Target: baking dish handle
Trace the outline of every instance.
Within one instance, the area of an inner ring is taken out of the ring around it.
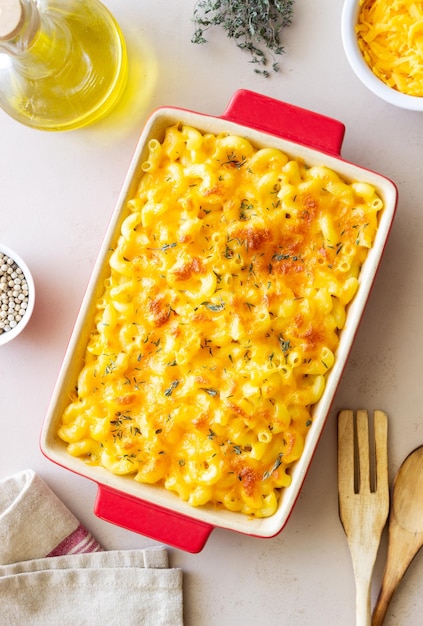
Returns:
[[[100,518],[131,531],[147,536],[155,540],[192,553],[200,552],[204,546],[213,528],[211,525],[195,520],[183,515],[139,499],[104,485],[99,484],[94,509],[94,514]]]
[[[339,157],[346,127],[339,121],[305,109],[269,97],[249,90],[238,90],[233,95],[225,111],[221,117],[226,120],[234,122],[302,144]]]

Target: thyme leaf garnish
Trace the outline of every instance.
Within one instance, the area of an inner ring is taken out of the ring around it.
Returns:
[[[172,395],[173,391],[177,388],[180,382],[179,380],[174,380],[170,385],[164,392],[164,395],[168,397]]]
[[[218,395],[218,391],[212,388],[202,388],[200,389],[209,395],[212,396],[216,396]]]
[[[266,479],[270,477],[274,471],[278,469],[278,468],[282,463],[283,452],[279,453],[273,465],[270,470],[267,470],[263,475],[263,479]]]
[[[168,250],[177,246],[177,242],[173,242],[171,243],[167,243],[160,247],[156,248],[148,248],[148,250],[155,251],[162,251],[164,252]]]
[[[219,312],[225,309],[225,305],[222,301],[220,304],[214,304],[210,302],[202,302],[201,304],[211,311],[215,312]]]
[[[280,347],[282,351],[284,354],[285,355],[289,352],[290,348],[290,340],[285,340],[282,335],[283,334],[279,334],[278,338]]]

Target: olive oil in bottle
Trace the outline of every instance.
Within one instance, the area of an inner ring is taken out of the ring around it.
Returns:
[[[0,0],[0,107],[17,121],[37,129],[56,131],[75,129],[92,123],[106,116],[117,103],[125,88],[127,77],[127,61],[125,41],[118,25],[106,7],[98,0]]]

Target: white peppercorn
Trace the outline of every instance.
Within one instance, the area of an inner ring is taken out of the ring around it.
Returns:
[[[16,327],[23,317],[28,306],[28,285],[23,271],[14,260],[4,253],[0,252],[0,335]]]

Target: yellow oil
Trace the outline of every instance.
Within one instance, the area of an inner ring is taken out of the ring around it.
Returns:
[[[25,53],[9,59],[8,89],[4,89],[3,79],[0,85],[2,96],[1,106],[15,119],[34,128],[54,131],[75,129],[93,123],[107,115],[118,102],[125,88],[127,77],[127,55],[125,42],[119,26],[104,5],[96,1],[68,0],[59,4],[49,3],[48,12],[38,33]]]

